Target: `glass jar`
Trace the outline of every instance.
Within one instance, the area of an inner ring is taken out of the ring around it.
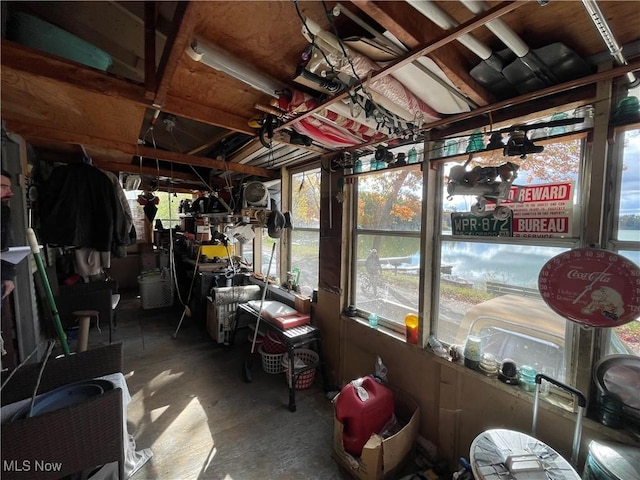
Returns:
[[[518,374],[519,382],[520,387],[525,391],[530,392],[534,392],[536,386],[535,379],[537,372],[533,367],[527,365],[523,365],[519,370]]]
[[[406,342],[410,344],[418,344],[418,336],[419,318],[417,314],[413,313],[410,313],[405,316],[404,320],[405,324],[405,332]]]
[[[414,146],[408,152],[407,164],[408,163],[410,164],[417,163],[418,159],[417,158],[417,152]]]
[[[477,369],[479,365],[482,355],[481,338],[476,336],[469,336],[466,341],[464,351],[464,362],[465,366],[473,369]]]
[[[479,370],[485,375],[493,377],[497,376],[499,368],[499,363],[496,359],[494,355],[490,353],[483,353],[481,359],[479,366]]]
[[[378,317],[375,313],[371,313],[368,318],[369,324],[371,327],[376,328],[378,325]]]

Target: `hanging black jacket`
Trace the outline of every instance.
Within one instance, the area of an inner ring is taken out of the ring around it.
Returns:
[[[128,244],[129,239],[126,233],[126,219],[111,180],[96,167],[85,164],[72,164],[55,168],[47,181],[40,188],[38,201],[40,205],[41,225],[41,234],[44,242],[51,245],[83,247],[105,252],[114,250],[119,246]]]

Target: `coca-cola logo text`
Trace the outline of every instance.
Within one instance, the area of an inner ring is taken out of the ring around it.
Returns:
[[[611,275],[607,273],[603,272],[582,272],[578,270],[570,270],[567,274],[567,278],[572,279],[577,279],[581,280],[590,281],[598,280],[604,283],[608,283],[611,279]]]

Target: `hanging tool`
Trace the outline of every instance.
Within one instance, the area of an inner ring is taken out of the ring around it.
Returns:
[[[193,289],[195,279],[197,275],[202,246],[201,244],[198,248],[197,253],[196,260],[186,303],[183,303],[184,309],[177,327],[171,338],[176,339],[178,332],[185,317],[191,317],[192,314],[189,305]],[[170,237],[170,258],[173,263],[173,247],[172,240]],[[176,279],[176,287],[178,290],[178,296],[182,302],[180,297],[178,285]],[[172,266],[172,270],[174,273],[174,280],[175,278],[175,268],[176,267]]]
[[[245,382],[249,383],[252,382],[252,373],[251,375],[253,357],[256,342],[263,310],[263,307],[269,283],[268,282],[276,246],[276,242],[273,242],[272,248],[266,275],[264,279],[265,283],[261,298],[260,305],[254,331],[250,353],[243,366],[243,375]]]
[[[54,325],[60,341],[65,356],[70,356],[70,352],[65,332],[64,332],[57,307],[41,255],[36,235],[33,229],[29,227],[27,230],[27,238],[36,262],[38,270],[42,278],[42,280],[47,296],[48,301],[54,318]]]

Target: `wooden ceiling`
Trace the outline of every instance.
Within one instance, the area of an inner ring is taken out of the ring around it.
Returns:
[[[624,73],[638,71],[640,10],[636,2],[600,0],[597,4],[630,65],[615,64],[582,2],[552,0],[542,7],[539,2],[486,2],[486,12],[475,14],[458,1],[432,2],[451,16],[459,26],[443,30],[405,1],[364,1],[339,3],[340,14],[332,18],[325,13],[338,5],[334,2],[300,1],[82,2],[3,2],[3,37],[2,42],[1,115],[7,130],[23,136],[46,161],[76,161],[83,148],[98,166],[116,172],[126,172],[179,180],[183,188],[200,188],[198,176],[212,183],[251,178],[278,178],[280,167],[302,165],[322,156],[334,155],[340,148],[314,138],[311,145],[292,144],[291,131],[300,121],[324,110],[280,113],[270,149],[258,141],[255,121],[262,121],[275,98],[227,74],[192,59],[186,52],[194,39],[219,47],[242,65],[286,88],[304,91],[322,105],[337,104],[361,83],[355,79],[349,89],[330,97],[293,81],[309,43],[302,33],[302,19],[307,19],[342,38],[372,36],[353,20],[354,15],[379,32],[390,32],[405,45],[407,53],[362,79],[366,84],[395,73],[403,66],[424,55],[433,61],[472,106],[453,113],[440,114],[432,121],[407,120],[413,134],[428,131],[441,136],[530,114],[535,110],[553,111],[563,105],[587,104],[594,100],[596,80],[609,77],[623,79]],[[469,74],[482,60],[457,41],[463,33],[471,33],[495,53],[506,48],[485,25],[487,20],[502,20],[534,51],[561,42],[590,68],[573,79],[547,85],[530,92],[501,96]],[[15,40],[15,13],[40,18],[110,54],[113,64],[106,72],[91,68]],[[379,128],[383,140],[395,141],[406,133]],[[350,150],[360,151],[375,143],[361,135]]]

